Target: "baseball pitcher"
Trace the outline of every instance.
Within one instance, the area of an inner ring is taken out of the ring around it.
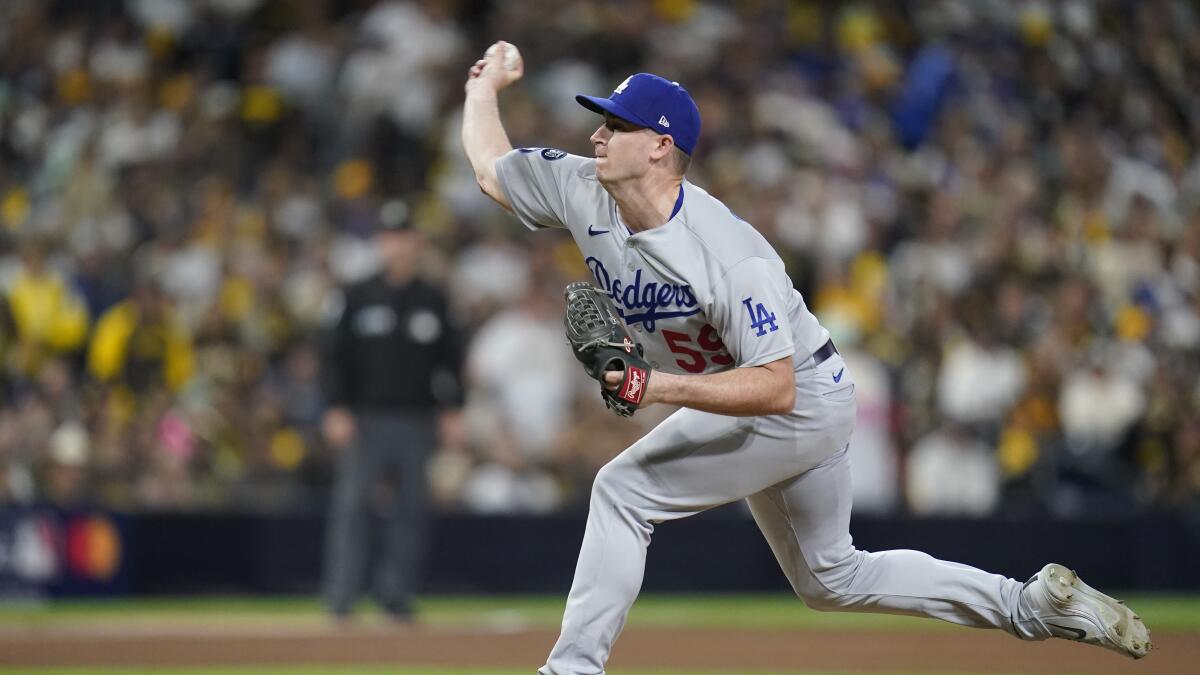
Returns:
[[[963,625],[996,628],[1025,640],[1064,638],[1102,646],[1137,659],[1151,646],[1146,626],[1126,606],[1086,585],[1068,567],[1050,563],[1025,583],[909,550],[867,552],[854,548],[850,534],[851,494],[848,447],[855,420],[855,381],[828,335],[793,286],[777,253],[753,227],[684,176],[700,136],[702,116],[681,84],[642,72],[626,78],[607,98],[579,95],[576,102],[603,117],[591,138],[595,156],[589,159],[548,148],[512,148],[498,114],[497,94],[523,76],[524,65],[514,47],[500,41],[468,70],[461,142],[483,192],[532,229],[567,228],[583,254],[593,279],[567,288],[567,333],[577,357],[600,383],[606,403],[621,415],[661,401],[683,407],[602,468],[594,481],[586,530],[559,638],[540,673],[546,675],[602,674],[611,648],[641,587],[647,548],[656,525],[744,498],[795,592],[814,610],[877,612],[932,617]]]

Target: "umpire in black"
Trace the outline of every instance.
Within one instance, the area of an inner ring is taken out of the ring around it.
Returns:
[[[322,419],[322,435],[337,455],[336,477],[326,531],[324,595],[328,610],[339,619],[348,617],[370,571],[374,572],[374,591],[381,607],[395,622],[411,622],[413,615],[412,599],[427,533],[427,489],[425,465],[436,443],[439,416],[457,418],[461,404],[461,342],[449,318],[443,291],[419,277],[417,268],[424,236],[412,226],[401,203],[394,201],[381,210],[380,225],[371,242],[382,263],[382,270],[371,278],[346,288],[329,308],[322,354],[322,385],[328,408]],[[371,536],[376,521],[381,525],[375,542]],[[369,558],[378,563],[370,570]]]

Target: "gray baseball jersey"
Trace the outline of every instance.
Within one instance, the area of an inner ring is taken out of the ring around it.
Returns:
[[[848,444],[855,418],[854,383],[838,353],[818,362],[810,356],[830,338],[791,285],[778,256],[760,234],[703,190],[685,181],[674,213],[665,225],[633,235],[620,220],[614,200],[596,180],[594,161],[551,149],[526,148],[512,151],[495,162],[500,183],[517,216],[530,228],[565,227],[571,231],[598,286],[607,292],[635,335],[640,335],[653,368],[680,373],[706,373],[793,357],[797,399],[791,414],[740,418],[687,409],[677,411],[602,468],[593,485],[588,522],[559,637],[541,675],[600,675],[641,584],[647,548],[655,525],[744,498],[795,592],[815,608],[906,614],[939,618],[964,625],[999,628],[1025,639],[1045,639],[1050,633],[1021,604],[1020,582],[909,550],[868,553],[854,548],[849,532],[851,501]]]
[[[634,234],[622,223],[614,200],[597,181],[594,160],[551,149],[521,148],[498,159],[496,166],[500,181],[517,217],[529,228],[565,227],[571,232],[598,287],[607,293],[633,333],[639,337],[652,368],[680,374],[697,374],[765,364],[794,354],[799,365],[830,338],[828,333],[807,308],[799,292],[795,290],[778,255],[759,232],[702,189],[685,180],[674,216],[663,226]]]

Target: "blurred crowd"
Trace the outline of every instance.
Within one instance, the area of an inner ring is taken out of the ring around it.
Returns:
[[[860,412],[852,449],[857,510],[876,513],[1089,515],[1200,506],[1200,12],[1190,2],[826,2],[657,0],[523,2],[424,0],[15,0],[0,7],[0,503],[100,504],[115,509],[294,508],[323,502],[332,464],[316,430],[323,406],[317,375],[323,301],[334,287],[364,278],[378,265],[368,239],[383,214],[411,219],[429,241],[423,273],[448,289],[469,342],[467,403],[461,429],[446,429],[429,477],[439,507],[485,513],[540,513],[583,507],[594,471],[669,411],[651,409],[620,423],[604,408],[561,338],[561,288],[588,275],[568,236],[530,233],[480,195],[458,144],[465,71],[495,38],[517,43],[526,59],[526,78],[500,98],[512,142],[588,154],[596,117],[573,102],[574,93],[604,94],[632,72],[653,71],[685,84],[701,106],[704,129],[689,176],[769,237],[856,375]],[[513,379],[512,367],[535,359],[538,366]]]

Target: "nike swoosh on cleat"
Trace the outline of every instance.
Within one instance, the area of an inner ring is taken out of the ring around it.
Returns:
[[[598,230],[592,229],[596,226],[592,225],[589,225],[588,230],[588,234],[591,236],[595,236],[609,232],[608,230]]]
[[[844,372],[844,367],[837,372],[837,373],[832,376],[834,383],[840,383]]]
[[[1063,626],[1062,625],[1046,622],[1046,624],[1067,632],[1074,636],[1072,639],[1079,641],[1083,641],[1086,637],[1086,633],[1084,630],[1076,628]]]

